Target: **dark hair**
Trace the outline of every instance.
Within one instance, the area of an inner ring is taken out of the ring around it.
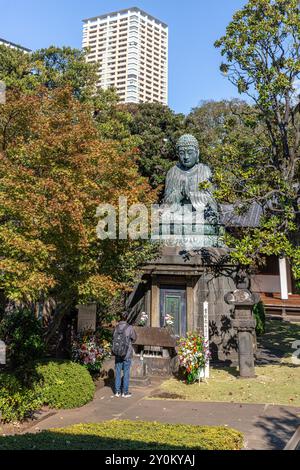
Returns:
[[[121,314],[121,320],[126,321],[128,317],[128,313],[127,311],[123,311]]]

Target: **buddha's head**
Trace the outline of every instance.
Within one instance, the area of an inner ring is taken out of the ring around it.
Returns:
[[[186,170],[193,168],[199,161],[199,145],[197,139],[193,136],[189,134],[185,134],[179,138],[176,144],[177,153],[181,167]]]

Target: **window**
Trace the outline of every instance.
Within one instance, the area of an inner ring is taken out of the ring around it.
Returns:
[[[128,95],[127,98],[129,100],[136,101],[137,99],[138,98],[134,95]]]

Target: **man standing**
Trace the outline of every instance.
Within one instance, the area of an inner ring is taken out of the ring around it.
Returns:
[[[128,313],[123,311],[121,319],[114,331],[112,351],[115,356],[115,397],[121,397],[121,374],[123,369],[123,389],[122,398],[129,398],[132,396],[129,392],[129,387],[130,371],[133,354],[133,348],[132,343],[136,340],[137,336],[132,326],[127,323]]]

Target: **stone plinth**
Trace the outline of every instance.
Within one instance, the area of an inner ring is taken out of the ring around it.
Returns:
[[[253,305],[259,301],[259,296],[250,292],[248,289],[236,289],[232,292],[229,292],[225,297],[225,301],[229,304],[235,306],[234,318],[232,322],[233,328],[237,331],[239,359],[239,371],[240,377],[247,378],[251,378],[255,377],[254,356],[254,347],[253,349],[256,322],[252,314]]]
[[[133,386],[141,386],[141,387],[150,385],[150,379],[147,372],[147,368],[146,364],[143,359],[139,356],[134,356],[132,360],[132,364],[130,374],[130,385]]]
[[[204,248],[198,251],[187,252],[178,247],[164,247],[159,258],[143,267],[143,274],[141,282],[136,287],[128,301],[128,307],[131,311],[131,323],[138,323],[142,312],[146,312],[149,317],[149,324],[153,329],[162,330],[163,301],[162,297],[167,289],[180,289],[182,302],[186,302],[184,306],[186,318],[186,332],[197,331],[204,332],[203,311],[203,302],[208,301],[210,344],[212,356],[212,362],[226,361],[236,364],[238,360],[238,345],[237,332],[233,327],[232,322],[234,315],[234,306],[226,303],[224,299],[225,294],[235,289],[234,274],[236,269],[228,260],[228,250],[221,248]],[[145,339],[139,340],[144,346],[157,345],[167,349],[168,345],[161,345],[153,333],[151,342],[146,343]],[[152,358],[144,358],[149,365],[149,371],[154,370]],[[160,365],[166,372],[165,362]]]

